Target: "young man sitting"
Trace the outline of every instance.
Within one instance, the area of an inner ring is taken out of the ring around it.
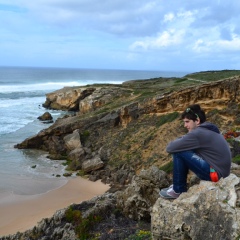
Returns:
[[[195,173],[201,180],[212,181],[218,181],[218,179],[227,177],[230,173],[231,161],[231,152],[228,144],[220,132],[217,126],[209,122],[206,122],[206,118],[205,113],[198,104],[189,106],[182,114],[180,118],[184,121],[184,125],[188,130],[187,134],[169,143],[166,149],[167,152],[173,154],[173,185],[160,191],[160,196],[164,198],[173,199],[177,198],[182,193],[187,191],[187,177],[189,170]]]

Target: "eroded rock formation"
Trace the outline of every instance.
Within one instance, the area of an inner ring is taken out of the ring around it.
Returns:
[[[232,174],[230,176],[215,183],[205,181],[201,181],[199,185],[195,185],[188,190],[188,192],[181,194],[179,198],[173,201],[166,200],[161,198],[157,200],[153,207],[151,223],[152,221],[152,234],[154,240],[167,239],[169,238],[174,239],[194,239],[198,240],[215,239],[223,239],[230,240],[239,237],[240,224],[239,193],[239,179],[236,175]]]

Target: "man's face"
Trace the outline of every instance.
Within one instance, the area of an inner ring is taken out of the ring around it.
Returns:
[[[184,128],[185,127],[187,128],[189,132],[198,127],[200,123],[199,119],[198,119],[195,121],[191,120],[187,118],[184,118],[183,120],[184,124]]]

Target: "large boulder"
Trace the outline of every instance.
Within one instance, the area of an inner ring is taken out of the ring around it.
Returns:
[[[79,132],[79,130],[74,130],[72,134],[69,134],[67,135],[63,138],[65,143],[66,148],[71,151],[77,148],[80,148],[82,146],[81,143]]]
[[[43,107],[52,109],[61,110],[78,110],[79,104],[80,101],[86,97],[92,94],[95,90],[95,88],[72,87],[65,87],[61,89],[47,94],[46,95],[46,100],[44,104],[43,103]]]
[[[97,170],[103,167],[104,165],[104,164],[100,157],[98,156],[96,156],[91,159],[87,160],[82,163],[82,170],[87,173],[92,171]]]
[[[112,102],[118,97],[122,96],[122,95],[127,91],[118,87],[112,87],[108,86],[110,87],[106,87],[96,88],[96,89],[92,94],[83,99],[79,102],[79,112],[82,114],[96,110],[96,109],[101,107],[106,104]]]
[[[53,119],[52,115],[48,112],[46,112],[37,118],[41,121],[47,122],[46,121],[49,123],[53,122],[52,119]]]
[[[159,189],[168,186],[169,182],[166,173],[155,166],[154,166],[147,170],[142,170],[139,175],[134,176],[131,183],[124,191],[118,192],[117,200],[117,204],[119,208],[123,210],[123,212],[126,216],[131,218],[135,220],[150,220],[150,214],[152,207],[158,198],[159,196]]]
[[[151,214],[152,218],[151,220],[152,235],[154,240],[167,239],[191,239],[196,240],[219,239],[229,240],[238,239],[240,228],[240,213],[238,195],[239,193],[236,186],[239,185],[239,179],[235,174],[230,174],[230,176],[215,183],[207,181],[201,181],[200,184],[192,186],[187,192],[180,195],[178,199],[171,201],[160,198],[155,203]]]
[[[70,165],[70,169],[73,170],[80,170],[82,167],[82,163],[84,162],[86,153],[85,154],[85,150],[81,147],[78,147],[73,150],[67,155],[67,159],[71,161]]]

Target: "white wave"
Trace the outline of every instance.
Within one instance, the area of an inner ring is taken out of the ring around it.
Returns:
[[[66,86],[80,86],[85,84],[78,82],[73,81],[75,82],[50,82],[35,84],[16,85],[2,85],[0,91],[2,93],[21,92],[27,92],[43,90],[48,91],[52,91],[57,90]]]

